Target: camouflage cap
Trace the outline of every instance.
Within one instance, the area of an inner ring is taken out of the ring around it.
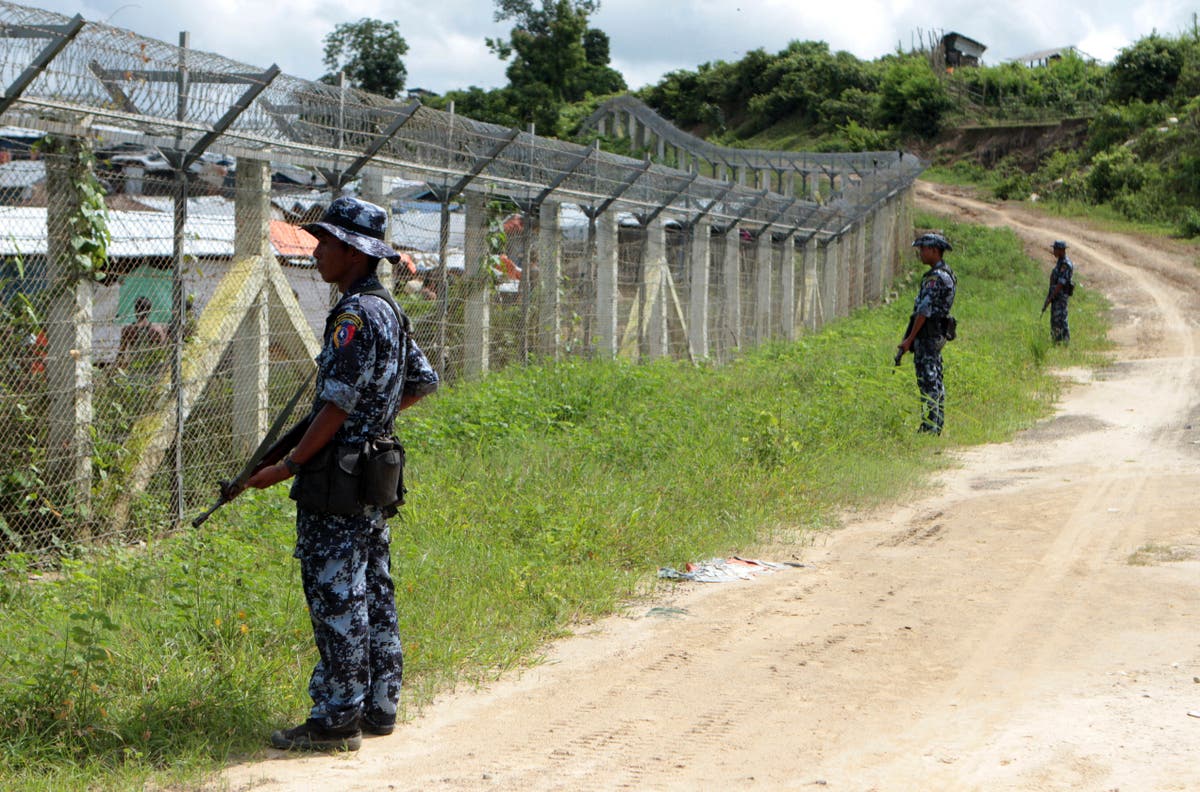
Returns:
[[[1052,245],[1052,248],[1061,249],[1065,250],[1068,246],[1066,242],[1061,240],[1055,240]]]
[[[953,251],[952,246],[943,235],[936,233],[925,233],[919,237],[912,243],[912,247],[933,247],[938,248],[944,251]]]
[[[318,231],[324,231],[373,258],[386,259],[394,263],[399,260],[399,253],[384,240],[388,214],[382,207],[352,196],[342,196],[333,201],[326,210],[320,221],[303,225],[303,229],[316,236]]]

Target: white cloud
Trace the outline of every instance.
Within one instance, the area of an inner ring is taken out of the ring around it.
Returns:
[[[1074,0],[1054,4],[1043,0],[972,3],[956,0],[842,0],[836,3],[787,0],[605,0],[591,22],[611,36],[613,62],[633,88],[658,81],[664,73],[718,60],[733,61],[756,48],[776,53],[793,40],[825,40],[833,50],[845,50],[868,60],[917,42],[932,32],[955,30],[986,44],[985,63],[998,63],[1032,51],[1072,44],[1097,57],[1110,60],[1119,49],[1154,30],[1171,36],[1191,27],[1193,7],[1189,0]],[[37,6],[66,15],[81,13],[88,21],[104,22],[174,44],[180,30],[190,30],[192,46],[262,68],[276,62],[288,74],[313,79],[324,73],[322,38],[338,24],[368,17],[397,22],[411,49],[405,59],[410,84],[439,92],[473,85],[488,88],[504,84],[504,64],[486,49],[484,38],[505,35],[510,25],[493,22],[493,0],[360,0],[351,6],[342,0],[293,0],[282,8],[276,0],[85,0],[41,0]]]

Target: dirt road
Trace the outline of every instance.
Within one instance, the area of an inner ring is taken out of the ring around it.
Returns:
[[[356,755],[268,761],[229,769],[224,779],[233,790],[835,789],[842,790],[1200,790],[1200,716],[1200,652],[1200,416],[1196,324],[1200,287],[1194,252],[1161,241],[1148,248],[1127,238],[1039,217],[1020,208],[991,206],[922,183],[918,204],[967,221],[1013,227],[1040,259],[1052,238],[1066,238],[1084,281],[1108,294],[1115,305],[1117,364],[1095,376],[1079,371],[1057,414],[1012,442],[961,453],[961,466],[941,476],[939,488],[918,503],[848,517],[848,525],[803,548],[778,548],[808,565],[743,583],[680,586],[666,602],[643,605],[551,647],[544,663],[481,690],[449,695],[388,738],[369,739]]]

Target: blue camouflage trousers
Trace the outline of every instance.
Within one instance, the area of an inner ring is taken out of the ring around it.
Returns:
[[[918,337],[913,341],[912,350],[917,382],[921,396],[923,415],[920,431],[940,434],[944,424],[945,391],[943,381],[943,368],[941,350],[945,343],[942,337]]]
[[[362,713],[378,724],[395,722],[402,681],[403,661],[390,568],[389,527],[377,509],[364,516],[335,516],[298,509],[296,558],[300,561],[300,571],[319,658],[310,677],[309,694],[313,702],[310,717],[331,728],[350,724]]]
[[[1050,321],[1052,341],[1056,343],[1065,343],[1070,341],[1070,335],[1068,321],[1068,299],[1064,297],[1058,297],[1051,302],[1051,316]]]

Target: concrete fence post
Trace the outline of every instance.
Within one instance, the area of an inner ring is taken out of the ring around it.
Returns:
[[[856,276],[855,283],[854,307],[860,307],[867,303],[869,292],[869,278],[870,266],[867,242],[867,226],[868,216],[862,216],[857,222],[853,237],[853,268]]]
[[[773,263],[774,246],[770,230],[766,229],[757,237],[755,260],[754,337],[755,345],[761,345],[772,337],[772,299]]]
[[[642,272],[645,282],[643,286],[645,348],[649,359],[663,358],[669,354],[668,316],[669,286],[666,253],[666,228],[660,215],[645,228],[646,240],[643,250]]]
[[[691,238],[688,319],[688,334],[689,350],[694,361],[708,358],[710,354],[708,333],[709,315],[709,297],[711,262],[711,222],[706,218],[695,223],[691,229]]]
[[[596,295],[596,353],[603,358],[614,358],[618,350],[618,281],[619,237],[617,213],[613,210],[600,214],[596,219],[595,269],[597,274]]]
[[[490,312],[492,277],[487,259],[488,251],[487,237],[489,226],[486,197],[478,193],[468,193],[466,197],[464,232],[464,275],[468,288],[464,309],[464,331],[463,374],[466,379],[476,379],[488,373],[490,362]]]
[[[56,289],[44,322],[46,342],[46,385],[50,400],[46,467],[43,474],[47,489],[45,501],[56,504],[74,504],[85,516],[91,511],[92,440],[89,432],[93,422],[92,382],[93,352],[92,332],[94,283],[88,278],[76,275],[70,220],[79,212],[83,199],[80,185],[87,173],[81,157],[81,141],[61,139],[63,143],[60,153],[46,158],[47,216],[47,279]]]
[[[724,252],[722,270],[722,304],[721,349],[741,350],[742,338],[741,288],[741,248],[740,231],[735,224],[726,228],[724,236]]]
[[[882,204],[870,212],[870,221],[868,243],[867,269],[868,273],[867,284],[867,300],[872,303],[878,303],[883,293],[884,283],[884,268],[883,254],[886,223]]]
[[[835,316],[842,317],[849,315],[851,308],[851,287],[853,278],[851,264],[852,240],[852,230],[838,236],[835,243],[835,248],[837,279],[837,296]]]
[[[802,320],[807,329],[814,332],[819,329],[823,320],[823,305],[820,289],[820,276],[823,263],[823,256],[817,255],[822,252],[815,234],[806,241],[803,251],[803,279]]]
[[[391,201],[386,194],[385,183],[385,172],[378,168],[369,167],[364,169],[360,182],[360,193],[363,198],[380,206],[384,209],[387,215],[384,240],[390,243],[392,239],[392,218]],[[379,266],[377,273],[383,287],[390,291],[394,291],[395,281],[394,266],[384,260]]]
[[[780,323],[784,340],[791,342],[798,338],[797,296],[797,257],[801,254],[797,251],[795,233],[786,235],[780,247],[781,260],[780,273]]]
[[[538,254],[540,299],[539,346],[541,353],[553,359],[558,359],[560,352],[561,326],[561,270],[562,264],[561,205],[555,202],[546,202],[541,205],[538,236]]]
[[[230,346],[230,352],[233,368],[233,426],[234,442],[240,456],[248,456],[265,434],[270,422],[268,381],[269,363],[269,295],[264,287],[249,306]],[[274,255],[270,241],[271,197],[271,168],[265,160],[238,159],[235,180],[235,210],[234,261],[257,258],[257,267],[265,270],[270,259]]]

